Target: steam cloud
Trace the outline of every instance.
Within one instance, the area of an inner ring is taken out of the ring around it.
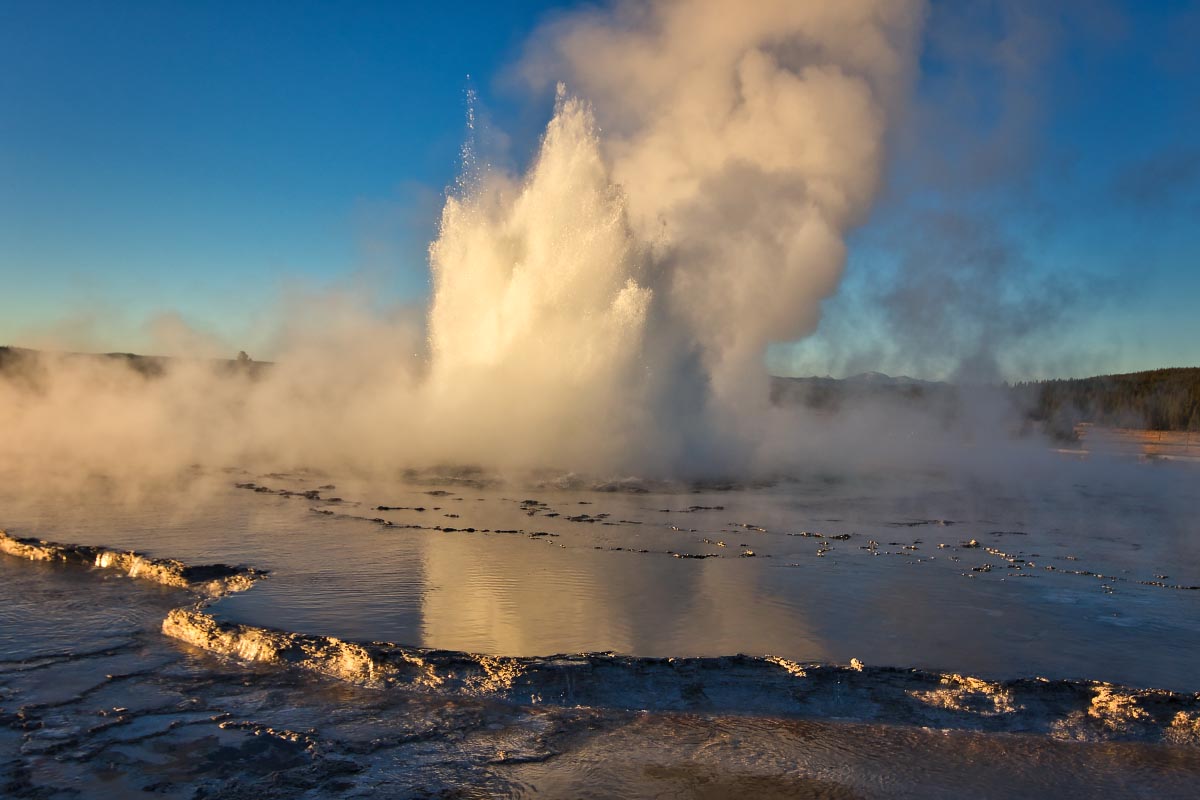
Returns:
[[[762,356],[768,343],[806,335],[816,327],[820,303],[838,284],[845,256],[844,231],[864,215],[879,184],[888,119],[902,103],[924,8],[918,3],[756,3],[732,15],[720,1],[620,5],[614,12],[573,17],[550,27],[531,53],[525,71],[536,84],[564,77],[586,102],[559,89],[557,109],[530,175],[520,184],[485,174],[468,196],[449,200],[432,254],[436,293],[430,317],[434,389],[443,408],[469,386],[486,391],[507,422],[505,432],[551,453],[569,441],[583,448],[577,455],[607,463],[633,453],[638,464],[663,469],[744,458],[755,432],[743,430],[767,408],[767,379]],[[454,415],[455,431],[470,424]]]
[[[684,475],[747,469],[771,456],[763,445],[779,422],[770,406],[763,354],[768,344],[804,336],[816,328],[821,300],[834,291],[842,274],[846,231],[864,218],[879,185],[889,124],[904,106],[926,8],[916,0],[847,0],[837,3],[761,0],[732,12],[723,0],[658,0],[569,16],[542,30],[532,43],[523,71],[536,87],[559,82],[557,105],[533,164],[523,177],[472,168],[446,203],[430,255],[434,292],[424,332],[410,321],[365,321],[352,305],[329,299],[306,317],[320,333],[290,336],[277,365],[254,379],[200,362],[172,362],[163,376],[149,381],[123,365],[65,357],[45,361],[32,373],[0,381],[0,436],[10,457],[41,468],[163,474],[191,463],[296,466],[373,471],[444,462]]]

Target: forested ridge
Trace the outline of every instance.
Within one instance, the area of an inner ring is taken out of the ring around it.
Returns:
[[[1078,379],[1062,379],[1022,382],[991,387],[973,387],[905,378],[891,378],[874,372],[845,379],[821,378],[775,378],[772,390],[776,403],[798,403],[821,411],[836,412],[847,403],[869,400],[904,406],[930,408],[953,417],[960,413],[964,404],[971,404],[992,395],[993,390],[1007,393],[1012,410],[1020,417],[1038,425],[1059,438],[1072,439],[1076,424],[1086,422],[1105,427],[1143,429],[1158,431],[1200,431],[1200,368],[1171,368],[1124,374],[1107,375]]]
[[[1080,379],[1065,379],[1018,383],[1010,387],[1017,402],[1033,420],[1049,423],[1055,430],[1069,427],[1081,421],[1109,427],[1123,427],[1165,431],[1200,431],[1200,368],[1171,368],[1124,374],[1107,375]]]

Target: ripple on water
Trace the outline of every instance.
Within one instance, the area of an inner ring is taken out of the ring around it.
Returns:
[[[635,798],[708,798],[747,797],[846,800],[853,798],[959,798],[977,791],[990,798],[1105,796],[1153,796],[1157,798],[1193,798],[1200,771],[1200,752],[1155,745],[1113,743],[1095,744],[1066,743],[1024,735],[989,735],[831,722],[647,714],[582,735],[564,754],[549,762],[517,766],[508,772],[520,797]]]
[[[9,661],[54,654],[91,650],[126,641],[140,632],[157,630],[166,610],[191,598],[187,593],[153,585],[137,584],[129,578],[99,570],[24,560],[0,553],[0,660]]]

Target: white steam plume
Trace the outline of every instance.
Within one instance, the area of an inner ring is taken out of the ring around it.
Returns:
[[[678,469],[698,455],[737,460],[750,432],[740,430],[767,405],[766,345],[809,334],[818,322],[820,301],[836,288],[845,259],[844,233],[866,213],[880,178],[888,120],[903,102],[924,11],[923,3],[862,0],[840,3],[759,1],[736,8],[721,0],[663,0],[566,18],[542,33],[525,67],[535,83],[564,77],[584,101],[566,94],[560,82],[557,109],[532,170],[521,184],[484,174],[468,196],[449,200],[432,254],[436,293],[429,321],[438,409],[469,391],[452,423],[460,431],[478,391],[505,410],[506,432],[554,453],[554,441],[580,443],[592,456],[636,453],[636,464]]]
[[[679,475],[739,471],[761,458],[770,420],[764,348],[813,331],[822,299],[837,287],[845,255],[844,234],[866,213],[879,183],[889,123],[904,105],[925,8],[919,0],[759,0],[742,5],[716,0],[658,0],[565,17],[536,36],[524,69],[534,82],[565,81],[538,155],[523,178],[488,172],[470,174],[445,205],[438,238],[429,249],[435,290],[427,321],[428,362],[416,363],[408,326],[358,320],[338,307],[325,320],[337,340],[302,337],[256,380],[201,366],[167,366],[166,376],[148,382],[125,367],[52,360],[32,391],[25,380],[0,385],[0,436],[10,457],[40,458],[59,467],[81,452],[80,467],[134,473],[145,463],[159,471],[196,462],[381,470],[448,462]]]

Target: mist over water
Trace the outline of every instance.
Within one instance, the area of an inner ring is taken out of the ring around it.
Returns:
[[[321,298],[294,312],[285,324],[277,363],[262,371],[191,360],[166,361],[159,375],[145,376],[123,361],[54,356],[6,370],[0,382],[0,435],[23,476],[40,481],[97,473],[123,479],[172,475],[193,464],[264,469],[305,467],[370,475],[445,464],[649,477],[752,477],[869,452],[872,462],[911,461],[942,434],[936,416],[863,408],[834,420],[771,405],[764,353],[769,344],[805,336],[817,327],[821,301],[836,290],[846,258],[846,232],[864,218],[878,189],[890,124],[904,109],[925,9],[921,2],[756,3],[734,16],[718,12],[716,0],[667,0],[565,16],[533,36],[522,70],[535,87],[559,80],[554,113],[528,171],[516,176],[464,159],[464,176],[447,198],[430,256],[433,291],[426,318],[381,319],[342,297]]]
[[[169,358],[0,348],[0,786],[6,797],[156,793],[169,797],[592,796],[959,797],[963,786],[989,786],[994,796],[1193,796],[1200,770],[1200,702],[1193,665],[1200,648],[1200,490],[1192,464],[1055,453],[1005,386],[915,384],[872,374],[845,381],[772,379],[764,361],[769,346],[810,336],[842,280],[848,237],[870,212],[908,104],[927,10],[925,0],[622,0],[555,18],[532,36],[518,67],[531,92],[554,92],[554,109],[527,167],[498,169],[476,152],[473,105],[460,178],[447,194],[429,255],[429,307],[388,310],[366,289],[285,298],[266,362],[230,358],[241,343],[215,342],[166,312],[152,326]],[[893,276],[891,349],[962,360],[958,376],[983,381],[997,374],[989,349],[1048,308],[1003,293],[1005,264],[967,225],[936,249],[983,253],[951,277],[961,299],[932,312],[960,258],[923,259]]]

